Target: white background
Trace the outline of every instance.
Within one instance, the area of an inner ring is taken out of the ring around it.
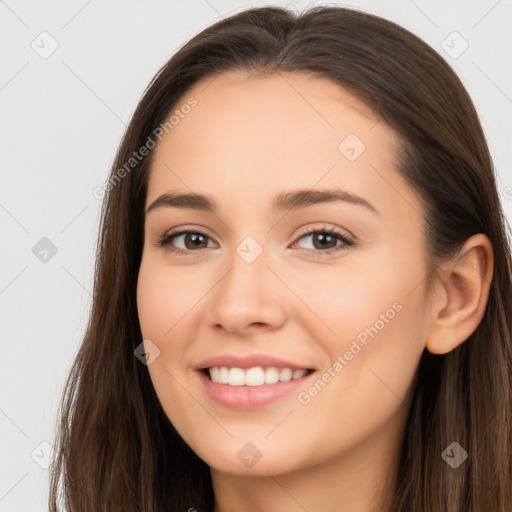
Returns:
[[[1,180],[0,199],[1,246],[0,305],[2,309],[0,373],[0,512],[47,511],[48,470],[43,468],[53,437],[57,407],[64,381],[83,334],[89,309],[100,202],[91,194],[94,188],[103,185],[125,128],[147,83],[180,45],[214,21],[249,7],[268,3],[230,0],[188,0],[184,2],[127,0],[28,1],[0,0],[0,45],[3,63],[0,78],[0,101],[2,112]],[[385,1],[372,0],[355,2],[330,2],[355,7],[389,18],[420,36],[446,58],[459,74],[475,103],[483,124],[499,176],[499,189],[509,222],[512,217],[511,127],[512,123],[512,0],[451,1],[401,0]],[[31,250],[42,237],[50,238],[58,252],[46,262],[40,261]],[[466,40],[468,49],[457,58],[448,56],[441,44],[454,30],[464,38],[447,39],[459,51]],[[49,50],[52,39],[59,45],[55,52],[44,60],[30,45]],[[297,10],[326,2],[289,2]],[[45,30],[51,36],[39,36]]]

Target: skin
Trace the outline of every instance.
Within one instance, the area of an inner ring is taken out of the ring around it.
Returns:
[[[165,413],[187,443],[210,466],[216,499],[215,511],[376,511],[385,505],[384,493],[393,489],[416,367],[425,348],[442,355],[466,340],[482,319],[492,275],[492,247],[484,234],[469,238],[458,260],[442,263],[432,297],[426,294],[426,250],[422,232],[424,221],[419,198],[398,174],[393,152],[399,143],[396,134],[363,103],[331,81],[294,73],[254,77],[242,72],[231,72],[196,83],[178,103],[177,107],[192,96],[199,102],[158,144],[149,176],[146,207],[167,191],[207,194],[220,203],[218,213],[163,206],[146,214],[144,247],[138,282],[137,299],[142,334],[159,348],[160,354],[147,369]],[[318,369],[305,391],[345,352],[364,329],[375,324],[395,303],[402,308],[307,404],[300,403],[295,392],[257,410],[241,411],[219,405],[207,395],[193,367],[203,359],[220,354],[268,354]],[[284,212],[270,209],[275,194],[300,189],[340,187],[367,200],[377,211],[343,201],[326,202]],[[203,248],[195,249],[190,237],[178,236],[169,245],[190,251],[185,255],[173,253],[158,245],[163,236],[179,226],[206,232]],[[333,228],[356,242],[350,247],[335,238],[326,246],[339,248],[328,255],[307,231]],[[337,147],[348,134],[355,134],[367,148],[352,162]],[[235,251],[246,236],[253,236],[264,252],[250,264]],[[241,463],[236,454],[249,441],[263,454],[251,468]]]

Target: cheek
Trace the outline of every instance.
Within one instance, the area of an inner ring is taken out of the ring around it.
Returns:
[[[424,347],[426,334],[425,313],[426,302],[423,278],[424,272],[421,255],[412,255],[404,250],[401,261],[393,251],[382,252],[379,257],[365,263],[360,258],[352,266],[352,260],[335,272],[331,269],[319,271],[313,280],[304,273],[297,272],[295,280],[295,291],[305,297],[309,310],[318,314],[307,313],[301,320],[305,329],[317,340],[327,358],[324,369],[325,375],[314,389],[304,391],[304,402],[316,401],[320,407],[331,408],[333,403],[338,403],[352,410],[355,418],[364,411],[363,404],[372,404],[384,414],[386,407],[389,411],[402,400],[406,401],[408,392]]]
[[[309,297],[318,297],[310,306],[325,313],[323,319],[335,333],[323,338],[321,343],[331,362],[313,385],[303,390],[299,400],[314,416],[313,412],[329,411],[330,426],[333,437],[341,441],[361,439],[380,428],[392,418],[406,414],[409,404],[409,397],[416,369],[424,349],[425,335],[425,303],[424,286],[420,285],[422,272],[421,263],[405,265],[388,264],[381,261],[380,265],[367,268],[367,273],[351,272],[339,278],[339,284],[343,283],[344,287],[336,287],[337,281],[331,282],[330,292],[321,296],[313,290]],[[343,433],[338,438],[333,432]]]
[[[301,399],[315,410],[331,410],[332,427],[348,436],[357,434],[360,438],[378,429],[398,413],[403,414],[410,404],[410,394],[416,370],[424,348],[424,334],[418,326],[417,319],[422,309],[412,302],[403,301],[391,308],[383,311],[383,317],[373,315],[365,324],[363,328],[353,322],[349,328],[353,334],[339,339],[328,347],[333,363],[309,389],[305,389]]]
[[[166,414],[175,426],[180,425],[180,418],[188,418],[187,411],[192,405],[188,396],[183,390],[179,383],[183,382],[180,365],[183,360],[183,355],[186,349],[187,337],[184,333],[184,329],[190,328],[186,314],[202,295],[197,286],[186,286],[187,279],[183,277],[185,273],[167,271],[148,259],[142,262],[139,272],[137,287],[137,303],[138,315],[143,338],[151,340],[160,350],[159,356],[147,368],[156,393]]]
[[[173,295],[168,294],[164,283],[159,282],[151,273],[140,271],[137,292],[137,304],[140,326],[144,338],[160,338],[172,325],[172,318],[169,313],[173,311],[175,304],[171,303]]]
[[[300,302],[290,295],[289,302],[297,305],[293,319],[313,335],[312,338],[326,347],[331,355],[348,349],[351,340],[359,335],[362,341],[369,336],[367,329],[375,325],[378,331],[382,331],[399,316],[398,312],[409,302],[414,303],[417,296],[409,293],[421,280],[422,272],[421,265],[405,265],[397,264],[392,255],[383,250],[378,253],[351,256],[336,266],[319,266],[312,272],[311,268],[294,268],[281,272],[282,279],[293,285],[293,292]]]
[[[174,329],[185,315],[199,300],[201,296],[201,291],[198,286],[190,284],[185,277],[186,273],[175,272],[171,273],[164,270],[157,270],[157,265],[151,265],[143,263],[140,268],[137,287],[137,308],[142,334],[146,338],[164,341],[170,339]]]

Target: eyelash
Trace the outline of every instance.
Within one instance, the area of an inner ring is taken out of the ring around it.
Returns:
[[[331,253],[346,249],[355,245],[355,241],[335,229],[328,227],[324,227],[326,228],[314,229],[305,232],[299,235],[296,241],[312,234],[320,233],[334,236],[340,240],[344,245],[324,250],[306,249],[301,249],[317,257],[322,257]],[[193,230],[183,229],[165,235],[158,243],[158,246],[164,248],[169,252],[188,256],[192,252],[199,252],[194,250],[184,250],[179,248],[171,247],[170,242],[175,238],[183,234],[197,234],[209,239],[212,239],[205,233],[198,230]]]

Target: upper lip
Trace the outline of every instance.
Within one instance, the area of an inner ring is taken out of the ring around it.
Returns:
[[[294,369],[313,369],[309,366],[295,363],[273,356],[261,354],[253,354],[244,356],[226,355],[219,355],[205,359],[198,363],[195,367],[196,370],[202,370],[216,366],[235,367],[243,369],[246,369],[259,366],[268,367],[278,367]]]

